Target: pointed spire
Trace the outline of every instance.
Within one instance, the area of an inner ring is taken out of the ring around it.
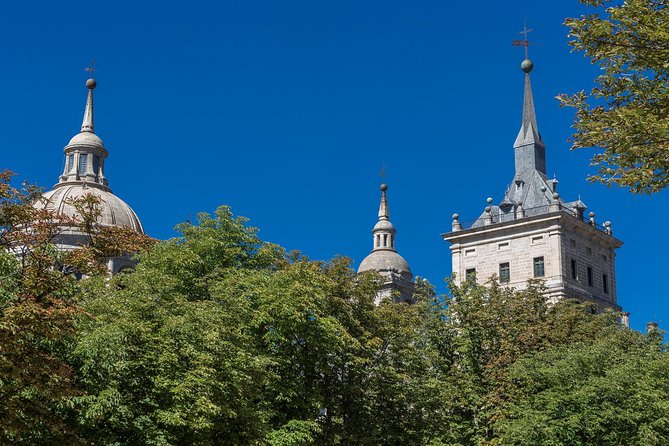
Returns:
[[[380,188],[382,192],[382,195],[378,214],[379,220],[389,220],[389,213],[387,197],[386,192],[388,187],[386,184],[382,184]]]
[[[515,154],[516,178],[522,178],[524,172],[530,172],[537,171],[545,175],[545,145],[538,130],[530,79],[530,73],[533,68],[533,62],[526,58],[521,64],[521,69],[525,74],[523,108],[521,128],[514,144]]]
[[[530,78],[530,73],[533,68],[532,60],[526,59],[521,63],[521,68],[525,73],[524,94],[523,107],[521,128],[513,147],[518,147],[526,145],[542,143],[542,139],[538,130]]]
[[[95,79],[91,78],[86,81],[86,85],[88,89],[88,93],[86,105],[82,124],[81,128],[81,132],[89,132],[94,133],[94,118],[93,95],[93,91],[96,87],[96,83]]]

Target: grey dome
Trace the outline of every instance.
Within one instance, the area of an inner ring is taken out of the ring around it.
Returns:
[[[373,229],[373,231],[377,231],[381,230],[388,231],[395,231],[395,229],[392,223],[388,220],[379,220],[375,225]]]
[[[358,273],[371,270],[378,271],[393,271],[401,273],[411,273],[410,267],[404,258],[395,251],[383,249],[384,250],[375,250],[368,255],[361,263],[358,269]]]
[[[78,214],[75,208],[70,204],[67,201],[81,197],[88,193],[101,198],[101,215],[98,223],[105,226],[116,226],[129,228],[140,234],[144,233],[142,225],[137,216],[130,206],[110,192],[96,187],[86,186],[83,184],[75,184],[58,186],[54,189],[45,193],[44,196],[48,201],[45,208],[64,215],[77,217]]]
[[[71,139],[66,147],[75,146],[89,146],[100,147],[104,148],[104,144],[100,137],[98,137],[95,133],[88,131],[84,131],[77,134],[73,137]]]

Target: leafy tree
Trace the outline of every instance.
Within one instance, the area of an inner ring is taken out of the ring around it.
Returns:
[[[446,412],[444,424],[439,438],[446,444],[469,445],[481,445],[496,444],[498,433],[497,424],[508,415],[508,394],[511,384],[510,369],[516,361],[531,353],[578,342],[587,342],[596,338],[603,329],[617,324],[613,315],[592,315],[589,306],[563,301],[549,306],[541,283],[530,281],[526,289],[516,290],[500,286],[495,279],[486,287],[469,280],[460,287],[450,283],[452,294],[447,300],[443,327],[438,328],[441,337],[447,339],[440,348],[443,367],[447,368],[445,385],[447,398],[442,401],[442,410]]]
[[[574,123],[573,148],[595,147],[602,150],[592,158],[592,164],[599,167],[598,173],[590,178],[611,185],[626,187],[633,192],[655,193],[669,185],[669,94],[666,87],[669,79],[669,3],[665,0],[629,0],[622,2],[607,0],[580,0],[585,4],[599,7],[601,12],[565,20],[565,25],[570,28],[571,46],[577,51],[581,51],[602,69],[603,73],[595,79],[596,85],[589,93],[582,91],[576,94],[559,96],[562,104],[577,109]]]
[[[79,440],[75,432],[65,421],[68,399],[81,392],[72,380],[73,370],[66,358],[68,347],[74,336],[74,324],[81,311],[75,300],[79,284],[71,272],[73,268],[60,266],[69,265],[89,274],[103,270],[106,258],[112,251],[108,243],[130,252],[140,248],[123,230],[111,232],[105,227],[90,227],[87,233],[96,240],[96,252],[82,257],[80,250],[59,251],[53,243],[63,228],[77,228],[85,231],[84,222],[55,213],[38,204],[42,199],[40,189],[27,183],[18,188],[12,185],[12,173],[5,171],[0,173],[0,444],[74,444]],[[99,215],[99,204],[86,197],[72,203],[78,205],[89,202],[89,212],[83,214],[85,220]],[[79,259],[87,258],[85,271]]]
[[[511,374],[514,382],[508,418],[501,423],[501,443],[511,445],[612,445],[649,446],[669,443],[669,357],[653,336],[644,335],[627,329],[616,329],[592,343],[583,342],[535,353],[531,357],[523,359],[513,366]]]

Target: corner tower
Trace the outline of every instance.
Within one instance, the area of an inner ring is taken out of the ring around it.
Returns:
[[[412,302],[414,289],[413,275],[408,264],[404,258],[397,253],[395,245],[396,230],[390,220],[390,215],[388,206],[387,193],[388,185],[382,184],[380,188],[382,193],[377,222],[372,231],[373,237],[373,250],[361,263],[358,269],[358,273],[372,270],[377,272],[382,276],[384,283],[377,296],[377,304],[382,298],[391,297],[396,302]]]
[[[105,175],[105,166],[108,152],[99,136],[94,131],[94,97],[93,92],[97,85],[96,80],[91,78],[86,81],[88,93],[80,132],[74,136],[64,148],[64,167],[54,188],[44,194],[46,201],[45,208],[70,217],[79,217],[79,212],[71,205],[71,200],[90,194],[100,198],[102,211],[98,223],[104,226],[115,226],[129,228],[140,234],[144,233],[142,225],[132,208],[112,193]],[[62,249],[71,249],[88,243],[87,236],[72,228],[64,228],[57,238],[55,243]],[[125,268],[134,266],[134,262],[127,256],[109,259],[109,269],[113,274]]]
[[[609,308],[619,310],[616,291],[615,252],[623,243],[613,236],[611,224],[608,220],[601,226],[596,222],[594,212],[585,217],[586,205],[580,200],[565,202],[558,192],[558,179],[548,179],[546,175],[546,147],[539,132],[534,107],[530,77],[534,64],[526,58],[521,65],[524,76],[524,94],[521,127],[513,146],[515,170],[512,181],[500,203],[493,206],[493,199],[489,197],[483,213],[468,227],[462,224],[458,214],[453,215],[451,231],[441,236],[451,244],[452,264],[456,285],[471,277],[483,284],[496,274],[501,283],[520,288],[525,286],[528,279],[540,279],[545,281],[549,298],[553,300],[567,298],[593,302],[601,310]]]

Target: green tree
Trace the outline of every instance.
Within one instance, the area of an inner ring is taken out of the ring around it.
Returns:
[[[538,352],[514,365],[511,374],[514,384],[510,399],[509,417],[500,424],[502,445],[615,445],[644,446],[669,444],[669,357],[654,335],[643,335],[628,329],[614,329],[590,343],[579,343]]]
[[[134,238],[122,230],[111,231],[103,227],[85,227],[85,220],[99,216],[99,202],[87,197],[72,202],[76,207],[89,203],[81,221],[45,209],[40,203],[43,199],[39,188],[26,183],[19,187],[12,186],[12,173],[5,171],[0,173],[0,444],[75,444],[79,439],[74,428],[66,422],[69,399],[82,391],[73,381],[73,370],[67,359],[67,352],[74,337],[75,321],[82,312],[76,301],[79,283],[71,272],[77,270],[90,274],[103,271],[107,257],[119,248],[127,253],[139,249]],[[95,240],[95,250],[81,255],[88,247],[66,252],[58,250],[53,242],[64,228],[77,228]]]
[[[486,287],[469,280],[460,287],[450,284],[452,295],[447,298],[442,327],[437,327],[436,331],[443,340],[440,348],[442,365],[447,370],[445,384],[447,398],[442,401],[442,410],[446,413],[439,438],[446,444],[469,445],[495,445],[499,435],[497,424],[508,415],[508,394],[512,381],[509,370],[519,359],[531,353],[576,342],[590,342],[606,327],[614,326],[617,322],[613,314],[593,315],[589,306],[576,304],[566,300],[549,306],[541,283],[530,281],[525,289],[517,290],[500,286],[496,280],[492,280]]]
[[[598,173],[590,178],[604,183],[628,188],[633,192],[655,193],[669,185],[669,93],[667,87],[669,76],[669,3],[665,0],[627,0],[623,2],[607,0],[581,0],[582,3],[600,8],[600,12],[566,20],[573,49],[582,52],[604,72],[595,79],[596,86],[588,93],[582,91],[573,95],[559,95],[562,105],[576,108],[572,149],[594,147],[600,150],[592,159],[592,164],[598,167]]]

